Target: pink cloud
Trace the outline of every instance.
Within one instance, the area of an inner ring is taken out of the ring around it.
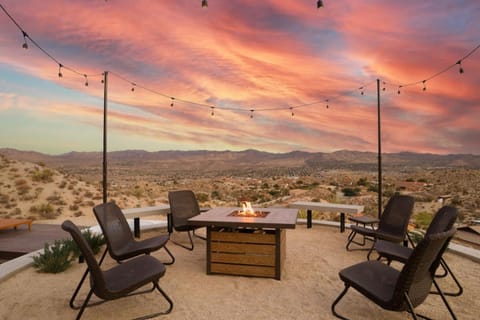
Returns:
[[[475,45],[480,5],[475,1],[466,1],[461,8],[446,1],[425,1],[410,4],[380,1],[327,1],[323,10],[316,10],[314,1],[214,1],[206,11],[190,1],[156,2],[144,0],[119,2],[8,1],[5,5],[30,35],[65,65],[74,67],[80,75],[64,70],[64,78],[57,78],[58,66],[30,44],[30,50],[21,50],[22,35],[5,16],[0,16],[0,43],[4,49],[0,56],[0,62],[16,72],[39,78],[83,94],[90,99],[101,99],[104,91],[99,76],[89,78],[89,87],[84,86],[83,74],[98,74],[106,70],[113,71],[108,82],[112,128],[126,135],[144,136],[172,146],[177,142],[184,148],[262,148],[270,151],[355,149],[372,151],[376,149],[376,90],[374,81],[377,77],[388,84],[382,92],[382,118],[385,151],[465,152],[480,147],[473,137],[477,131],[474,120],[479,116],[478,75],[480,51],[463,62],[465,73],[460,75],[456,67],[426,83],[427,89],[424,93],[420,84],[403,88],[400,96],[396,94],[398,84],[421,81],[458,60]],[[69,116],[93,125],[101,107],[89,101],[71,101],[71,106],[88,106],[70,112]],[[54,91],[44,105],[60,106]],[[319,104],[294,109],[294,117],[288,108],[314,102]],[[370,82],[362,97],[358,87]],[[61,113],[60,108],[46,108],[46,112]],[[174,108],[170,108],[170,96],[176,97]],[[210,105],[215,105],[215,117],[210,116]],[[205,105],[182,103],[182,99]],[[161,95],[144,90],[141,85],[153,90]],[[250,109],[255,109],[254,118],[250,120]],[[236,111],[222,110],[222,108],[241,109]],[[134,92],[131,81],[138,84]]]

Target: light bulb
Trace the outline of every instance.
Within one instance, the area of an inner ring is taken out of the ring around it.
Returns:
[[[24,39],[24,43],[22,44],[22,48],[27,49],[28,49],[27,38],[28,36],[26,32],[22,30],[23,37]]]

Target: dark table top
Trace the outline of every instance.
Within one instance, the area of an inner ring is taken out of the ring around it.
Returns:
[[[295,229],[296,224],[298,209],[284,208],[259,208],[254,210],[259,211],[269,212],[265,217],[249,217],[231,216],[232,213],[240,210],[240,208],[234,207],[216,207],[189,219],[189,224],[196,226],[208,226],[231,227],[241,227],[264,228],[284,228]]]

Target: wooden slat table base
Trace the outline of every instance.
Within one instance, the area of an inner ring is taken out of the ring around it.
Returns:
[[[283,229],[238,229],[207,227],[207,274],[221,274],[262,277],[268,277],[280,280],[285,258],[286,248],[286,231]]]

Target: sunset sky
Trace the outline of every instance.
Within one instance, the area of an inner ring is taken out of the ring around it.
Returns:
[[[208,8],[201,8],[201,0],[74,0],[56,1],[0,0],[1,4],[31,38],[64,67],[59,78],[59,65],[27,39],[28,49],[21,48],[24,41],[21,31],[4,12],[0,10],[0,146],[56,154],[72,151],[102,151],[103,94],[102,73],[108,70],[108,150],[144,149],[149,151],[166,150],[234,150],[255,149],[272,152],[287,152],[295,150],[322,152],[341,150],[377,151],[377,78],[381,81],[382,149],[387,153],[405,151],[442,154],[457,153],[480,154],[480,48],[460,62],[464,73],[454,64],[480,45],[480,0],[432,0],[412,1],[374,0],[324,0],[324,8],[317,10],[315,0],[208,0]]]

